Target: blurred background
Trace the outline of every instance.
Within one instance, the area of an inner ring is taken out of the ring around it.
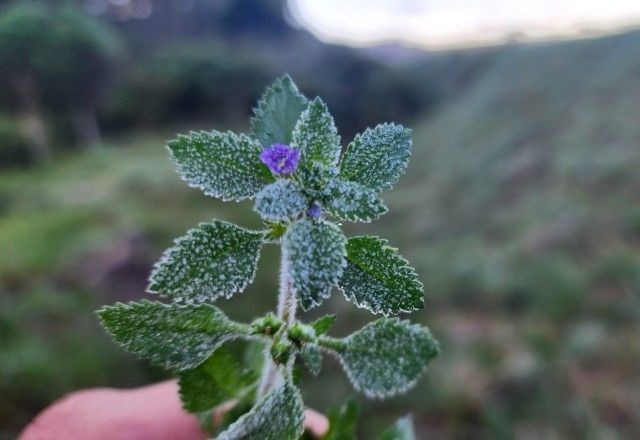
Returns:
[[[283,72],[289,72],[308,96],[321,95],[331,107],[345,145],[355,133],[379,122],[396,120],[415,129],[415,151],[406,176],[385,197],[391,212],[372,224],[346,225],[349,233],[383,234],[416,266],[427,288],[426,309],[409,316],[430,326],[444,349],[418,387],[405,396],[382,402],[362,400],[361,438],[366,439],[397,416],[412,411],[420,438],[640,438],[640,30],[640,4],[635,0],[512,0],[367,0],[146,0],[0,1],[0,6],[0,439],[12,439],[39,410],[73,389],[101,386],[131,387],[163,379],[167,374],[123,352],[101,331],[93,311],[102,304],[144,298],[148,270],[171,240],[199,222],[217,217],[251,227],[259,225],[250,203],[222,204],[179,182],[163,144],[178,132],[213,128],[246,131],[251,108],[262,89]],[[235,319],[250,319],[275,306],[277,250],[263,254],[257,279],[249,290],[220,305]],[[319,379],[302,376],[305,401],[323,412],[353,393],[337,362],[327,358]],[[373,317],[354,308],[336,292],[332,299],[307,315],[339,313],[334,335],[345,335]]]

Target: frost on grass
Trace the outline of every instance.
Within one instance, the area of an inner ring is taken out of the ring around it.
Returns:
[[[252,134],[260,143],[264,147],[279,143],[287,145],[291,143],[293,130],[301,114],[307,106],[307,99],[300,92],[290,77],[286,75],[277,80],[265,91],[254,110],[254,116],[251,121]]]
[[[294,181],[286,179],[279,179],[274,183],[269,185],[264,188],[257,194],[254,209],[259,214],[262,219],[272,221],[289,221],[295,218],[307,208],[308,203],[298,186]]]
[[[340,139],[333,119],[325,103],[320,98],[316,98],[308,104],[306,109],[302,112],[293,132],[292,141],[292,145],[302,150],[302,161],[303,165],[310,165],[314,162],[322,163],[326,165],[333,166],[337,164],[341,150]]]
[[[190,186],[201,189],[205,194],[225,200],[241,200],[253,197],[264,186],[273,181],[273,177],[266,166],[260,161],[259,156],[262,149],[260,143],[243,134],[236,134],[229,132],[223,133],[215,131],[203,132],[192,132],[188,135],[180,135],[174,140],[170,141],[167,145],[180,175]]]
[[[226,401],[241,397],[256,381],[256,374],[240,365],[230,353],[223,347],[214,352],[207,360],[194,369],[181,372],[179,376],[179,391],[183,406],[186,410],[194,413],[206,411]]]
[[[342,160],[340,168],[340,177],[360,184],[375,191],[391,188],[397,181],[406,168],[412,144],[412,131],[394,123],[386,123],[379,125],[372,129],[367,129],[363,134],[358,134],[348,146]]]
[[[378,197],[376,192],[357,183],[336,179],[330,185],[330,194],[324,208],[332,215],[340,220],[359,221],[369,222],[384,214],[388,211],[382,200]]]
[[[301,348],[299,352],[301,358],[305,366],[309,371],[312,375],[316,376],[320,373],[322,365],[322,354],[319,347],[312,343],[305,343]]]
[[[265,232],[250,231],[226,222],[216,220],[210,223],[203,223],[197,228],[191,230],[184,236],[176,240],[174,246],[166,250],[154,267],[150,279],[149,292],[187,302],[195,302],[212,301],[222,296],[228,298],[241,291],[253,280],[261,247],[265,239]]]
[[[411,416],[406,416],[399,419],[391,426],[382,433],[378,438],[378,440],[414,440],[416,439],[414,431],[413,422]]]
[[[220,440],[298,440],[303,432],[304,407],[300,393],[296,387],[287,381],[284,381],[259,402],[246,414],[241,417],[216,438]]]
[[[168,369],[182,370],[194,368],[204,361],[220,346],[229,339],[245,336],[248,332],[243,325],[231,321],[217,308],[208,304],[192,305],[163,304],[158,302],[142,301],[103,307],[98,313],[106,330],[113,336],[114,340],[121,344],[128,350],[136,354]]]
[[[305,219],[291,224],[284,237],[283,250],[286,259],[289,263],[292,287],[298,298],[303,309],[307,310],[317,305],[330,296],[332,286],[336,283],[342,274],[345,263],[346,246],[346,239],[341,231],[336,225],[327,222]]]
[[[346,298],[359,306],[367,309],[374,313],[389,315],[416,310],[424,307],[424,300],[423,287],[414,268],[410,267],[406,260],[397,253],[397,249],[388,246],[386,240],[377,237],[365,236],[349,238],[347,245],[347,265],[338,285]]]
[[[428,362],[439,353],[439,346],[427,328],[394,318],[383,318],[367,325],[362,329],[343,339],[344,347],[337,352],[343,366],[354,387],[368,396],[380,398],[389,397],[405,391],[413,386],[425,369]]]

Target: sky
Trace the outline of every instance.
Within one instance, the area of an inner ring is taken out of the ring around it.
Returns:
[[[387,42],[400,42],[412,45],[431,48],[461,47],[473,45],[493,44],[517,36],[524,39],[545,39],[555,37],[563,37],[610,31],[640,25],[640,0],[289,0],[289,8],[295,21],[307,28],[324,41],[363,46]]]

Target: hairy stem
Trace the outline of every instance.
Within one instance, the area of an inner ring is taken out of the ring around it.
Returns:
[[[292,288],[292,283],[290,277],[289,263],[288,258],[283,249],[281,253],[280,278],[277,311],[277,315],[284,323],[282,331],[286,334],[287,328],[294,323],[296,318],[297,300]],[[267,394],[276,383],[278,378],[278,367],[273,361],[270,352],[269,347],[266,347],[264,356],[265,356],[261,378],[257,393],[259,398]],[[292,368],[293,362],[287,362],[287,369]]]

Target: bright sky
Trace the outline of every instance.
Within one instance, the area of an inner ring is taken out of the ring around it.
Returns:
[[[432,48],[494,43],[516,33],[534,39],[574,35],[584,30],[599,31],[608,31],[619,28],[640,25],[640,0],[289,0],[289,7],[295,20],[326,41],[362,45],[394,41]]]

